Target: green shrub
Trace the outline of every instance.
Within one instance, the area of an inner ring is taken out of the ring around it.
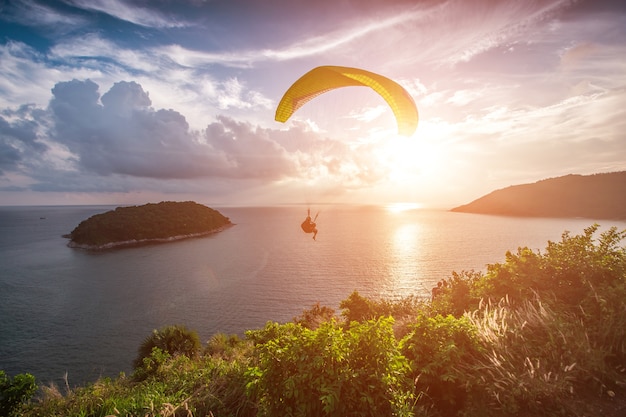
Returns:
[[[0,416],[7,416],[18,415],[16,414],[20,405],[31,399],[37,389],[34,376],[28,373],[18,374],[11,378],[2,370],[0,370]]]
[[[418,315],[410,327],[411,331],[401,342],[401,352],[409,361],[411,369],[411,376],[414,380],[416,392],[416,396],[422,398],[422,406],[431,407],[445,415],[452,415],[463,408],[471,381],[465,373],[465,369],[474,362],[480,351],[480,347],[476,334],[476,329],[466,317],[456,318],[451,315],[445,316],[439,315],[432,317],[424,315]]]
[[[431,309],[434,315],[440,314],[445,316],[450,315],[457,317],[461,317],[465,311],[472,311],[477,305],[482,295],[478,290],[478,284],[483,278],[483,273],[471,271],[452,272],[452,276],[439,282],[443,284],[434,289],[431,305]]]
[[[376,311],[376,307],[373,301],[360,295],[357,291],[353,291],[347,299],[341,301],[340,306],[342,310],[342,315],[347,322],[349,323],[353,321],[363,321],[375,318],[380,316],[380,312]]]
[[[395,300],[375,300],[361,296],[357,291],[353,291],[347,299],[341,301],[340,306],[342,310],[342,316],[347,323],[354,321],[360,322],[378,318],[392,316],[397,319],[414,316],[425,308],[425,304],[422,298],[415,296],[408,296]]]
[[[269,322],[263,330],[249,333],[249,337],[257,341],[258,365],[250,369],[250,393],[258,400],[260,416],[288,415],[293,416],[375,416],[410,415],[412,407],[411,381],[406,378],[407,364],[397,348],[397,343],[393,334],[393,321],[390,317],[360,323],[354,322],[346,329],[333,320],[323,323],[315,331],[294,323],[282,325]]]
[[[619,232],[614,227],[601,234],[597,241],[593,238],[600,227],[596,224],[585,229],[583,234],[574,236],[564,231],[560,242],[549,242],[544,253],[534,251],[526,247],[519,247],[516,253],[508,251],[505,258],[505,263],[488,264],[486,273],[472,272],[453,273],[442,288],[437,290],[437,295],[433,300],[433,309],[442,314],[452,314],[459,317],[465,312],[477,309],[481,300],[490,300],[496,303],[506,296],[513,305],[534,297],[536,293],[541,294],[543,303],[550,302],[562,304],[563,307],[577,310],[582,306],[596,306],[596,302],[592,299],[596,294],[609,292],[626,285],[626,250],[619,244],[626,236],[626,231]]]
[[[204,351],[204,355],[219,356],[229,358],[245,343],[238,335],[229,335],[222,333],[216,333],[208,341]]]
[[[319,302],[318,302],[309,309],[304,310],[302,314],[298,317],[294,317],[293,321],[296,323],[313,330],[319,327],[323,323],[328,321],[335,317],[335,313],[334,309],[324,306],[320,306]]]
[[[158,359],[163,353],[168,356],[183,355],[189,357],[194,357],[201,350],[201,344],[197,332],[188,329],[184,326],[180,325],[175,325],[171,326],[167,326],[155,331],[142,342],[138,350],[138,354],[133,363],[135,369],[141,372],[137,374],[145,376],[142,371],[146,371],[148,367],[152,364],[152,369],[160,364],[165,358]]]

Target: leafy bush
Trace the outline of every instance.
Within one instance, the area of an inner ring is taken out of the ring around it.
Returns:
[[[194,331],[188,330],[185,326],[179,325],[166,326],[158,330],[155,329],[152,334],[143,341],[138,350],[138,357],[133,361],[134,368],[138,371],[137,376],[141,378],[145,376],[145,372],[153,372],[160,364],[166,360],[168,356],[181,355],[189,357],[193,357],[201,350],[201,345],[198,334]]]
[[[364,321],[385,315],[376,308],[374,301],[360,295],[357,291],[353,291],[347,299],[341,301],[340,306],[342,310],[342,315],[347,322],[358,321]]]
[[[400,319],[414,316],[425,308],[424,299],[416,296],[407,296],[394,301],[385,299],[379,300],[372,299],[361,296],[357,291],[353,291],[347,299],[341,301],[340,306],[342,310],[342,316],[346,322],[356,321],[360,322],[378,318],[392,316],[396,319]]]
[[[534,251],[526,247],[518,248],[517,253],[507,252],[505,262],[488,265],[486,273],[467,272],[455,273],[438,292],[433,302],[434,309],[443,314],[453,314],[458,317],[465,311],[471,311],[477,309],[481,300],[490,300],[496,303],[506,296],[513,305],[535,297],[536,293],[540,293],[544,302],[553,301],[571,309],[579,309],[579,305],[596,304],[592,299],[599,292],[606,293],[625,285],[626,267],[626,258],[625,249],[619,245],[626,236],[626,231],[619,232],[614,227],[601,234],[596,243],[594,236],[600,226],[596,224],[585,229],[582,235],[571,236],[568,232],[563,232],[561,242],[549,242],[544,253]]]
[[[433,290],[433,296],[431,304],[431,309],[434,315],[440,314],[445,316],[450,315],[457,317],[461,317],[465,311],[471,310],[477,306],[485,292],[480,290],[480,284],[483,277],[483,273],[471,271],[452,272],[452,276],[439,282],[442,284]]]
[[[31,399],[37,389],[34,376],[28,373],[18,374],[11,378],[2,370],[0,370],[0,416],[11,416],[16,414],[20,405]]]
[[[324,306],[320,306],[319,301],[309,309],[303,311],[302,315],[293,319],[294,322],[301,325],[305,327],[313,330],[317,328],[323,323],[328,321],[335,317],[335,313],[334,309]]]
[[[229,335],[222,333],[217,333],[211,337],[206,346],[204,352],[205,355],[211,355],[225,357],[231,357],[237,349],[241,347],[245,342],[237,335]]]
[[[315,331],[294,323],[282,325],[269,322],[263,330],[248,333],[249,337],[257,342],[258,365],[249,370],[250,379],[249,390],[258,401],[260,415],[271,416],[279,415],[300,416],[322,415],[331,416],[351,416],[410,415],[412,404],[411,382],[405,377],[408,369],[406,360],[399,353],[393,331],[393,318],[383,318],[360,323],[354,322],[346,329],[333,320],[321,324]]]
[[[476,333],[476,329],[466,317],[456,318],[451,315],[445,316],[439,315],[431,317],[422,314],[417,316],[410,327],[411,331],[401,342],[401,352],[408,359],[411,369],[411,376],[415,382],[416,395],[422,398],[423,407],[431,407],[445,415],[452,415],[460,410],[464,406],[470,381],[465,373],[465,369],[474,362],[480,351],[480,347]]]

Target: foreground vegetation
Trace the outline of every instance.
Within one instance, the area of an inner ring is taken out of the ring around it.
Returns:
[[[31,401],[15,382],[5,378],[1,400],[6,404],[10,387],[13,402],[6,406],[19,416],[444,416],[557,416],[622,415],[626,388],[626,251],[622,243],[626,233],[611,229],[599,235],[596,224],[575,237],[564,233],[560,242],[550,242],[542,253],[519,247],[516,253],[507,253],[505,262],[489,265],[486,272],[462,271],[441,282],[430,301],[409,297],[394,301],[368,299],[354,292],[340,304],[340,314],[325,306],[315,305],[287,324],[268,322],[264,328],[247,331],[244,338],[217,333],[203,347],[195,332],[180,326],[169,326],[152,333],[139,348],[133,375],[101,380],[80,388],[62,390],[53,386],[41,387],[38,395]]]

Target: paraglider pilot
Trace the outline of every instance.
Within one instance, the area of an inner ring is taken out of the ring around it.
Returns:
[[[316,236],[318,232],[317,228],[316,227],[316,223],[311,219],[310,214],[310,209],[307,209],[307,215],[306,219],[302,222],[301,226],[302,230],[306,233],[313,233],[313,240],[316,240]]]

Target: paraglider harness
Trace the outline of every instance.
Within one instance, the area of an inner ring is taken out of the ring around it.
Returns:
[[[301,227],[304,232],[307,233],[314,233],[313,239],[314,238],[315,240],[315,236],[317,233],[316,224],[315,222],[319,214],[318,212],[313,220],[312,220],[310,216],[310,209],[307,209],[307,216],[305,220],[301,223]]]

